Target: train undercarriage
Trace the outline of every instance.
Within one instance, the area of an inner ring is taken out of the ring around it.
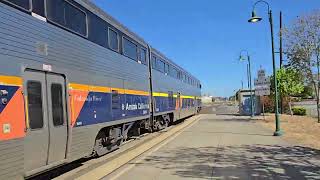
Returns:
[[[150,133],[159,131],[164,129],[171,125],[173,118],[173,114],[166,114],[157,116],[152,119],[151,118],[119,125],[108,127],[101,129],[97,136],[95,140],[95,144],[94,144],[92,156],[102,156],[119,148],[123,142],[128,140],[133,137],[137,137],[145,133]]]

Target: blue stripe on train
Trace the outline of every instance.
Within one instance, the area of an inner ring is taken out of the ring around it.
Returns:
[[[154,97],[155,99],[155,112],[157,113],[162,112],[171,111],[175,110],[176,100],[176,98],[171,99],[167,97],[163,97],[159,96],[161,97]]]
[[[112,105],[112,94],[110,93],[90,92],[85,102],[77,120],[75,126],[83,126],[114,121],[122,119],[143,116],[149,115],[149,96],[133,95],[119,94],[117,99],[113,99],[114,103]],[[155,97],[155,107],[156,113],[171,111],[175,110],[176,98],[171,99],[167,97]],[[183,102],[183,108],[186,108],[184,104],[187,104]],[[189,101],[184,99],[183,99],[183,101]]]
[[[7,104],[3,104],[2,101],[3,98],[7,99],[7,102],[8,104],[16,92],[19,88],[18,86],[8,86],[0,85],[0,90],[3,90],[8,92],[9,93],[5,96],[0,96],[0,114],[3,111],[6,105]]]
[[[134,117],[145,116],[150,114],[149,109],[149,96],[133,95],[123,94],[119,94],[117,98],[113,100],[113,105],[112,102],[112,94],[110,93],[90,92],[82,108],[78,118],[76,122],[75,126],[82,126],[95,124],[108,122],[128,118]]]
[[[172,99],[167,97],[163,97],[159,96],[161,97],[155,97],[155,109],[156,113],[164,112],[168,111],[172,111],[175,110],[176,102],[176,98],[172,98]],[[181,100],[183,101],[182,102],[181,107],[183,109],[193,107],[195,107],[193,99],[185,98]]]

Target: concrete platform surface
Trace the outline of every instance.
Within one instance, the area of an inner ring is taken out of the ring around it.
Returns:
[[[286,142],[280,137],[276,137],[272,136],[273,132],[260,126],[256,121],[244,117],[228,115],[202,114],[200,120],[192,126],[184,130],[174,139],[155,150],[133,160],[124,167],[119,169],[105,179],[134,180],[164,180],[187,179],[291,179],[320,179],[320,151],[315,149],[293,145]]]

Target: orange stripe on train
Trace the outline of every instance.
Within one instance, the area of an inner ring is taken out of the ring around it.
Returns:
[[[5,108],[0,115],[0,140],[5,140],[21,138],[25,136],[25,118],[24,101],[22,93],[22,89],[20,86],[19,88],[15,93],[14,95],[8,103]]]
[[[73,128],[77,120],[87,98],[89,93],[88,91],[71,90],[69,91],[70,95],[70,99],[69,99],[71,110],[71,124]]]

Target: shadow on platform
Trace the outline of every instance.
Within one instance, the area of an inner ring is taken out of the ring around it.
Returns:
[[[177,150],[171,150],[165,151],[159,155],[148,156],[145,160],[137,165],[141,164],[144,166],[149,165],[169,171],[173,173],[173,175],[178,175],[181,179],[185,178],[222,179],[319,179],[320,175],[320,151],[315,149],[298,146],[261,145],[244,145],[242,146],[210,147],[194,148],[181,148]]]

